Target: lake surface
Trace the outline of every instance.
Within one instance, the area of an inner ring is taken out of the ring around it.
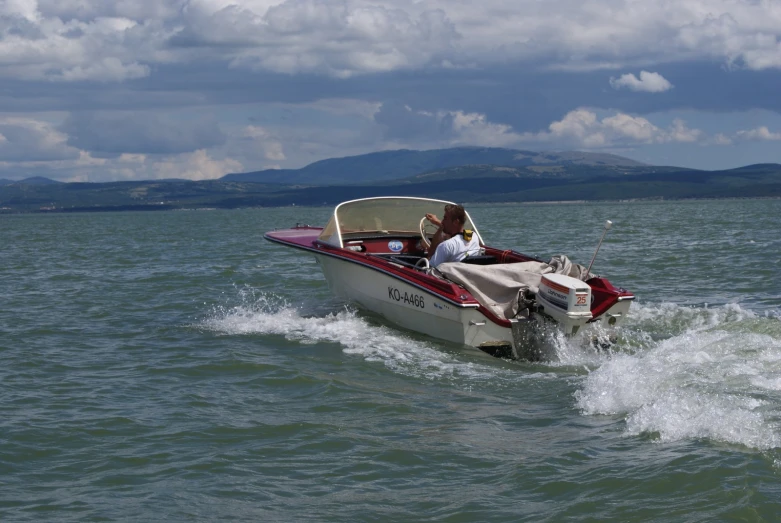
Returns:
[[[717,201],[466,206],[488,243],[544,257],[562,253],[588,265],[607,218],[614,221],[593,269],[638,295],[613,352],[597,352],[581,337],[557,341],[555,357],[539,363],[510,362],[399,329],[334,299],[311,256],[264,241],[263,232],[300,223],[324,224],[332,209],[296,208],[182,212],[0,216],[0,521],[464,521],[778,521],[781,499],[781,200]]]

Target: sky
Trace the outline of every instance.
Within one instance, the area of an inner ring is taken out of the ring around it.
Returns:
[[[759,163],[781,163],[781,0],[207,0],[0,0],[0,178],[19,179],[38,175],[62,181],[96,182],[174,178],[213,179],[228,173],[302,167],[318,160],[385,150],[483,146],[539,151],[575,150],[616,154],[646,163],[713,170]]]

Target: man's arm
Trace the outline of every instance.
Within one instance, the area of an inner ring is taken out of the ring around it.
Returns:
[[[442,229],[441,223],[439,228],[436,232],[431,239],[431,244],[428,250],[426,257],[430,260],[435,252],[438,246],[444,241],[448,239],[447,235]]]
[[[426,219],[439,228],[437,230],[431,239],[431,244],[428,250],[426,257],[430,260],[437,248],[439,244],[448,239],[451,236],[444,232],[441,220],[439,220],[435,214],[426,213]]]

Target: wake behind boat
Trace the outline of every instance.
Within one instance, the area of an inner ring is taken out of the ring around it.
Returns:
[[[437,338],[477,348],[494,355],[519,359],[539,359],[539,349],[536,340],[542,326],[551,323],[570,336],[589,324],[614,326],[626,316],[634,295],[559,255],[545,262],[512,250],[503,250],[486,245],[468,214],[464,225],[479,241],[480,251],[457,262],[442,263],[435,268],[429,267],[425,250],[432,236],[425,228],[427,214],[438,214],[450,201],[407,197],[378,197],[350,201],[337,205],[326,227],[301,226],[265,233],[267,240],[306,251],[313,254],[334,294],[382,316],[399,326]]]

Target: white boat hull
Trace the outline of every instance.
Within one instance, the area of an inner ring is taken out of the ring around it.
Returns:
[[[489,321],[474,305],[460,305],[444,300],[424,289],[373,268],[327,255],[314,255],[322,269],[331,291],[336,295],[380,315],[398,326],[451,342],[475,347],[492,342],[505,342],[512,345],[512,330]]]

